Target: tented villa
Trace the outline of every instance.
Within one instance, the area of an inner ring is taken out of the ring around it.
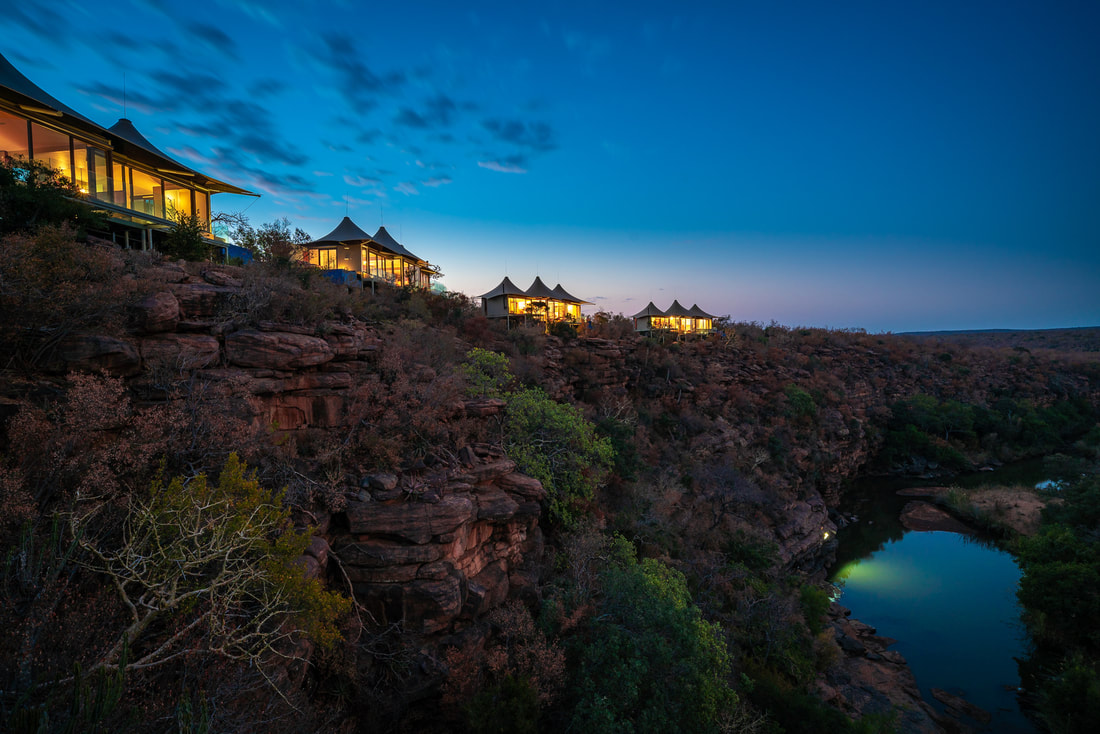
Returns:
[[[180,215],[195,215],[209,244],[224,250],[226,246],[213,238],[210,220],[210,196],[219,193],[258,195],[194,170],[157,149],[125,117],[106,129],[45,93],[0,55],[0,157],[25,158],[45,162],[71,180],[95,208],[107,214],[110,230],[107,234],[120,245],[152,250]]]
[[[548,288],[537,275],[531,286],[525,290],[519,288],[506,276],[496,288],[480,296],[484,314],[489,318],[503,318],[510,322],[524,323],[530,320],[545,322],[565,322],[580,323],[582,319],[581,306],[592,304],[570,294],[559,284],[553,289]]]
[[[365,280],[390,283],[394,285],[426,288],[430,287],[432,278],[440,276],[439,269],[410,252],[393,238],[383,226],[371,237],[346,215],[336,228],[326,235],[306,245],[308,262],[326,271],[350,271],[356,273]]]
[[[636,332],[666,331],[679,334],[704,334],[713,332],[713,322],[715,317],[705,312],[696,304],[689,309],[685,308],[676,299],[667,310],[660,310],[651,302],[641,311],[632,316]]]

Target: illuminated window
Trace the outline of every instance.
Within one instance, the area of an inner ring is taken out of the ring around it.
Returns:
[[[191,189],[169,181],[165,181],[164,195],[166,211],[166,218],[175,220],[180,216],[190,216],[192,212]]]
[[[118,206],[123,207],[128,207],[129,175],[130,168],[116,163],[112,165],[113,181],[113,203]]]
[[[210,232],[209,205],[208,193],[196,190],[194,194],[196,207],[195,214],[204,230]]]
[[[335,248],[327,248],[317,250],[317,265],[322,269],[338,269],[337,252]]]
[[[90,191],[89,175],[88,146],[83,142],[74,138],[72,141],[74,169],[73,170],[73,179],[75,184],[81,193],[88,194]]]
[[[163,188],[161,180],[136,169],[131,169],[132,190],[130,196],[131,204],[129,208],[153,216],[164,218],[163,197]]]
[[[27,138],[28,121],[0,110],[0,156],[8,155],[14,158],[18,156],[29,157],[29,148]]]
[[[95,147],[89,146],[86,150],[86,162],[89,175],[89,192],[95,199],[105,202],[112,202],[112,196],[111,191],[112,183],[105,151]]]
[[[32,132],[33,158],[43,162],[62,173],[66,177],[72,179],[70,148],[70,137],[32,122]]]

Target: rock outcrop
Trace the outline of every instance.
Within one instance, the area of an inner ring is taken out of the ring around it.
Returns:
[[[829,630],[841,652],[841,659],[817,683],[817,693],[823,700],[853,715],[860,716],[871,713],[886,714],[896,710],[898,717],[898,731],[908,734],[937,734],[960,730],[950,722],[945,721],[923,697],[913,674],[901,654],[888,649],[896,640],[878,635],[874,627],[849,618],[850,610],[835,603],[829,609]]]
[[[334,525],[347,529],[332,532],[330,558],[337,559],[357,598],[380,625],[401,622],[406,630],[430,634],[449,631],[457,619],[473,620],[514,594],[534,594],[538,579],[537,563],[542,555],[542,535],[537,523],[544,491],[539,481],[515,472],[515,465],[489,446],[474,446],[459,452],[467,461],[427,476],[372,475],[360,483],[366,488],[355,495]]]

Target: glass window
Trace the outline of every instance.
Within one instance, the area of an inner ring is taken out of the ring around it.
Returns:
[[[88,194],[90,190],[89,182],[88,147],[84,142],[74,138],[73,141],[73,178],[74,182],[81,193]]]
[[[62,173],[65,177],[72,178],[72,170],[70,152],[70,136],[41,126],[36,123],[32,123],[32,132],[33,158],[43,162]]]
[[[27,142],[27,130],[28,124],[26,119],[20,118],[0,110],[0,157],[5,155],[13,157],[21,156],[28,157],[29,149]]]
[[[195,213],[201,225],[205,231],[210,231],[209,205],[207,192],[194,191],[195,203]]]
[[[111,179],[105,151],[88,145],[86,152],[86,162],[89,175],[89,191],[96,200],[107,202],[111,202]]]
[[[192,213],[191,189],[169,181],[165,181],[164,195],[166,210],[166,218],[175,220],[178,216],[190,216]]]
[[[129,208],[153,216],[164,218],[163,199],[163,188],[161,180],[136,169],[130,169],[131,173],[132,187],[130,198],[131,203]]]
[[[113,203],[117,206],[124,207],[128,207],[129,174],[130,168],[114,162],[112,167],[113,179]]]
[[[337,254],[337,250],[334,248],[326,248],[317,250],[317,265],[322,269],[338,269]]]

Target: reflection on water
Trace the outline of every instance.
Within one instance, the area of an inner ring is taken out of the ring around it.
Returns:
[[[896,497],[895,490],[913,484],[882,482],[877,490],[867,486],[849,496],[846,509],[859,517],[858,522],[840,531],[836,562],[830,577],[841,595],[839,602],[852,610],[853,617],[878,628],[879,634],[900,640],[893,648],[906,657],[928,702],[942,709],[929,690],[935,686],[966,698],[994,715],[986,732],[1031,733],[1038,730],[1020,711],[1015,691],[1020,686],[1016,659],[1027,657],[1027,640],[1015,594],[1020,574],[1012,557],[981,539],[947,532],[907,532],[898,519],[902,506],[913,498]]]

